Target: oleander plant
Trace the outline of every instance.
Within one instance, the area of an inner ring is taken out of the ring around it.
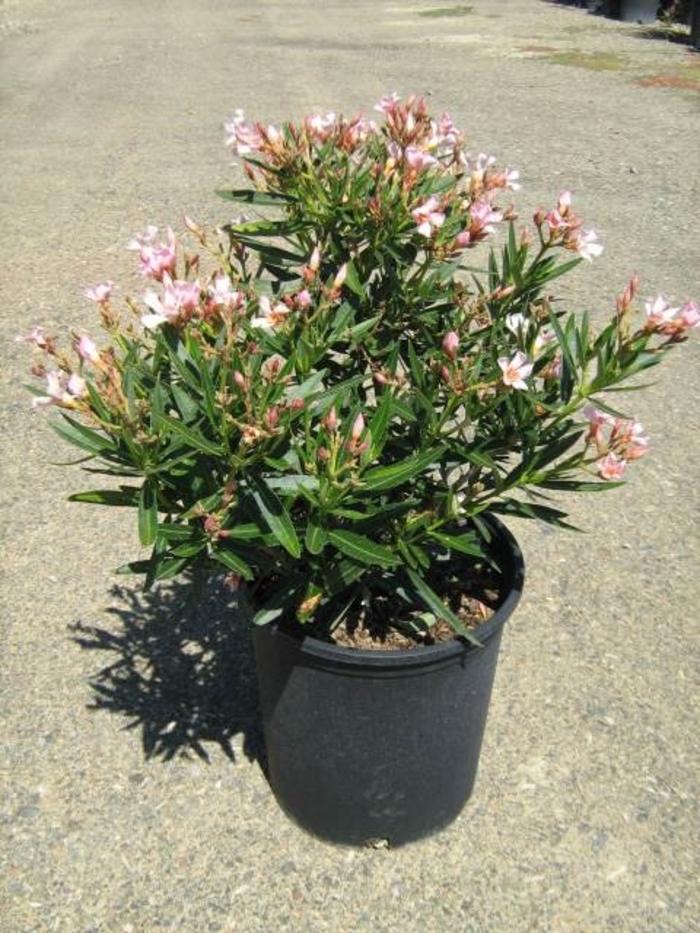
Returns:
[[[649,452],[649,442],[640,423],[618,409],[618,396],[700,324],[700,306],[692,301],[675,307],[659,296],[637,311],[638,281],[633,277],[602,324],[568,310],[552,291],[559,279],[603,250],[596,233],[584,227],[566,191],[521,224],[509,199],[519,189],[518,173],[484,154],[467,154],[464,135],[448,115],[432,116],[423,98],[382,98],[373,119],[326,114],[277,125],[247,122],[240,111],[226,125],[227,139],[250,185],[218,193],[251,214],[209,230],[186,217],[181,235],[151,227],[127,244],[137,255],[144,289],[117,305],[113,282],[101,283],[85,293],[99,311],[102,335],[75,332],[62,342],[39,326],[21,338],[35,349],[33,406],[56,412],[53,428],[80,451],[84,469],[111,477],[105,486],[71,496],[77,502],[134,508],[143,555],[123,569],[143,574],[147,585],[190,571],[224,573],[231,588],[246,586],[258,624],[281,619],[327,634],[360,608],[369,618],[392,597],[393,614],[385,624],[422,631],[442,622],[462,637],[473,638],[456,608],[442,596],[441,573],[458,558],[467,585],[470,566],[489,564],[487,512],[568,524],[556,500],[564,493],[608,491],[622,482],[631,463]]]

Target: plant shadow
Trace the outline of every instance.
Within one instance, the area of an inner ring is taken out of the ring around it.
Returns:
[[[251,761],[257,761],[266,772],[265,750],[260,717],[250,621],[222,582],[214,582],[197,592],[191,583],[174,583],[146,593],[115,585],[111,594],[117,602],[105,611],[118,619],[120,625],[108,628],[77,622],[70,625],[74,641],[84,650],[107,653],[111,660],[89,679],[93,695],[89,709],[106,710],[126,718],[127,730],[140,730],[143,750],[147,759],[197,756],[207,762],[210,758],[206,745],[216,744],[232,762],[236,760],[233,738],[242,734],[242,753]]]

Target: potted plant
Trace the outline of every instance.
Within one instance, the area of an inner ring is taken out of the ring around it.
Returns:
[[[472,789],[503,624],[517,603],[524,577],[517,543],[496,516],[522,516],[566,527],[566,514],[549,502],[558,493],[607,491],[620,484],[629,464],[649,451],[642,425],[618,411],[617,392],[679,344],[700,321],[698,304],[672,307],[661,297],[647,303],[645,316],[632,310],[638,282],[633,278],[603,325],[561,309],[550,291],[556,279],[602,251],[595,232],[584,229],[567,192],[521,227],[506,199],[519,187],[517,172],[465,152],[463,135],[448,115],[435,119],[422,98],[380,100],[377,120],[324,115],[279,125],[249,124],[239,111],[226,128],[252,185],[220,193],[262,214],[207,230],[186,217],[186,240],[152,227],[132,241],[147,288],[117,311],[111,282],[95,286],[85,294],[99,309],[106,340],[75,332],[67,350],[39,327],[22,338],[38,350],[34,407],[56,409],[55,430],[87,458],[88,469],[113,477],[109,488],[77,493],[73,501],[134,508],[145,556],[126,566],[150,586],[178,574],[222,572],[253,621],[271,783],[283,807],[301,824],[323,837],[352,844],[380,838],[396,845],[432,832],[456,817]],[[487,243],[502,230],[498,247]]]

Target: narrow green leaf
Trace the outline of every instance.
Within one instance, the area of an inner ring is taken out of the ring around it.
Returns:
[[[255,574],[247,563],[230,549],[219,546],[215,546],[211,551],[211,557],[227,568],[239,574],[246,580],[252,580]]]
[[[278,205],[289,200],[287,196],[273,192],[263,192],[246,189],[234,189],[230,190],[218,189],[214,193],[223,199],[241,203],[253,204],[259,206],[267,206]]]
[[[345,282],[348,288],[362,300],[366,300],[366,290],[358,275],[356,266],[353,260],[350,260],[347,264],[347,273]]]
[[[141,489],[138,504],[138,526],[140,543],[144,545],[152,545],[156,539],[158,528],[158,514],[157,491],[154,485],[147,478]]]
[[[386,568],[396,566],[399,561],[393,551],[388,547],[381,545],[362,535],[342,529],[328,530],[328,541],[336,547],[347,556],[361,563],[380,566]]]
[[[431,588],[419,573],[407,566],[405,570],[418,595],[430,611],[439,619],[443,619],[458,633],[475,646],[482,647],[482,645],[471,631],[467,629],[454,613]]]
[[[445,447],[434,447],[420,454],[386,467],[377,467],[366,472],[362,477],[363,488],[374,492],[392,489],[408,481],[422,472],[438,460]]]
[[[450,549],[466,555],[480,558],[484,557],[483,549],[480,545],[478,536],[473,533],[467,533],[460,535],[450,535],[437,532],[431,532],[430,537]]]
[[[211,441],[194,428],[185,424],[170,416],[164,415],[161,422],[168,427],[172,433],[183,439],[195,450],[215,456],[222,456],[224,451],[222,446]]]
[[[293,557],[298,558],[301,554],[301,546],[289,514],[281,501],[262,478],[250,478],[249,482],[257,507],[270,530],[277,540]]]
[[[68,501],[113,506],[119,506],[134,507],[138,506],[141,493],[141,490],[137,487],[122,486],[118,489],[100,490],[92,490],[74,494],[68,497]]]
[[[312,554],[317,555],[323,550],[328,539],[328,534],[326,529],[317,521],[315,517],[311,516],[309,518],[305,539],[306,548]]]
[[[64,413],[62,413],[63,421],[52,421],[51,426],[64,440],[94,455],[105,455],[117,453],[116,443],[82,424]]]

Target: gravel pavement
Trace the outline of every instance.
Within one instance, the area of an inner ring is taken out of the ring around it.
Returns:
[[[308,838],[281,814],[264,779],[248,633],[234,626],[219,593],[212,591],[196,613],[186,609],[177,586],[149,600],[124,586],[112,569],[134,556],[132,516],[68,504],[65,496],[87,485],[79,470],[48,466],[69,457],[20,390],[27,358],[12,338],[35,322],[51,329],[92,328],[94,312],[81,297],[84,287],[132,270],[125,243],[148,223],[179,225],[183,209],[202,221],[225,221],[230,207],[212,193],[235,178],[220,126],[236,107],[267,121],[318,108],[355,113],[389,91],[424,93],[468,129],[471,152],[489,151],[521,172],[523,187],[516,200],[525,215],[570,187],[579,211],[601,234],[607,251],[570,280],[569,299],[595,315],[608,310],[634,270],[642,276],[642,294],[700,299],[700,54],[652,29],[621,24],[545,0],[476,0],[460,6],[422,0],[169,0],[2,0],[0,7],[1,380],[3,392],[1,662],[1,933],[254,933],[349,931],[425,933],[690,933],[700,930],[698,784],[698,495],[700,346],[696,338],[659,373],[654,391],[627,400],[652,437],[653,454],[633,467],[630,485],[615,494],[570,502],[583,536],[513,522],[529,567],[526,597],[506,631],[476,792],[461,818],[440,836],[399,850],[349,850]]]

